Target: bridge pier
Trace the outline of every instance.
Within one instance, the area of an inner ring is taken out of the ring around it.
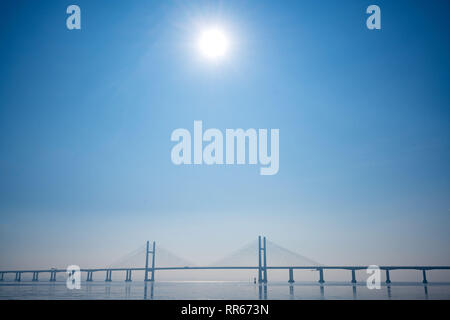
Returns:
[[[386,283],[389,284],[391,283],[389,269],[386,269]]]
[[[153,241],[153,247],[151,252],[149,249],[149,241],[147,241],[146,257],[145,276],[145,281],[148,281],[154,282],[155,280],[154,276],[155,274],[155,241]],[[152,262],[151,275],[151,279],[149,280],[148,277],[148,270],[149,272],[148,263],[148,257],[149,253],[152,253]]]
[[[296,281],[294,281],[293,269],[291,268],[289,268],[289,281],[287,281],[291,284],[292,284]]]
[[[261,283],[267,283],[267,272],[266,245],[266,237],[263,238],[263,246],[261,246],[261,236],[259,236],[258,239],[258,258],[259,256],[258,263],[258,282]],[[263,256],[261,256],[261,251],[263,252]]]
[[[259,236],[258,239],[258,283],[262,283],[262,269],[261,250],[261,236]]]
[[[105,282],[111,282],[112,280],[111,278],[112,274],[112,270],[106,270],[106,277]]]
[[[87,271],[87,277],[86,281],[88,282],[92,282],[93,281],[92,278],[93,272],[91,271]]]
[[[4,279],[4,272],[1,272],[0,275],[0,281],[3,281]]]
[[[38,278],[39,272],[33,272],[33,276],[32,281],[38,281]]]
[[[323,268],[318,269],[319,271],[319,276],[320,278],[318,282],[322,284],[325,282],[324,279],[323,272]]]
[[[50,280],[48,281],[52,282],[55,282],[56,280],[56,271],[51,271],[50,276]]]
[[[132,280],[132,270],[126,270],[126,280],[124,281],[128,282],[131,282]]]
[[[21,280],[21,272],[16,272],[15,281],[20,282]]]
[[[155,280],[154,277],[155,271],[153,267],[151,270],[151,277],[149,281],[152,282],[156,281]]]
[[[423,278],[422,284],[423,282],[423,284],[427,284],[428,282],[426,276],[426,270],[424,269],[422,270]]]
[[[352,279],[351,283],[357,283],[356,279],[355,270],[356,269],[352,269]]]
[[[267,264],[266,257],[267,259],[266,248],[266,237],[263,237],[263,251],[264,249],[263,261],[264,269],[263,273],[264,277],[263,282],[266,283],[267,283]]]

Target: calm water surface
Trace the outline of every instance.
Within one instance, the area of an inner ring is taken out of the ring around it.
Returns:
[[[347,283],[329,282],[322,286],[313,282],[301,282],[290,285],[286,283],[271,282],[266,286],[245,282],[218,282],[214,281],[202,282],[198,281],[190,282],[164,282],[146,283],[142,281],[137,281],[130,283],[116,282],[106,283],[101,281],[95,282],[82,282],[80,290],[68,290],[64,281],[50,282],[41,281],[37,282],[1,282],[0,287],[0,299],[156,299],[162,300],[179,299],[243,299],[247,300],[268,299],[278,300],[299,299],[313,300],[320,299],[359,299],[363,300],[372,299],[450,299],[450,283],[431,283],[426,286],[420,283],[393,283],[389,286],[383,285],[380,290],[369,290],[364,283],[353,285]]]

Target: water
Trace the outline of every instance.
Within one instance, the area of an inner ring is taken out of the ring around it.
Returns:
[[[281,300],[289,300],[350,299],[364,300],[373,299],[400,299],[417,300],[432,299],[445,300],[450,299],[450,283],[430,283],[426,286],[420,283],[393,283],[389,286],[383,285],[380,290],[369,290],[363,282],[353,286],[349,283],[329,282],[322,286],[314,282],[301,282],[290,285],[286,283],[276,282],[270,283],[266,286],[245,282],[194,281],[184,282],[183,281],[146,283],[142,281],[137,281],[129,283],[119,282],[82,282],[80,290],[68,290],[64,281],[50,282],[41,281],[37,282],[1,282],[0,287],[0,299],[119,299],[153,299],[157,300],[186,299],[210,299],[217,300],[226,299],[235,300],[239,299],[246,300],[268,299]]]

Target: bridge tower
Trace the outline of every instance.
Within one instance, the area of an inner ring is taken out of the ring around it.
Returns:
[[[155,266],[155,241],[153,241],[152,249],[151,251],[149,250],[150,244],[149,240],[148,242],[147,240],[146,251],[146,256],[145,275],[145,281],[150,281],[154,282]],[[150,280],[148,278],[148,273],[149,253],[153,254],[152,255],[152,259],[151,276]]]
[[[267,263],[266,252],[267,254],[266,247],[266,237],[263,237],[263,247],[261,244],[261,236],[259,236],[258,239],[258,282],[261,283],[267,283]],[[263,253],[263,257],[261,253],[261,251]]]

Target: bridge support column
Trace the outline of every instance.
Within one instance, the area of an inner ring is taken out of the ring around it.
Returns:
[[[52,282],[55,282],[56,280],[56,271],[51,271],[50,276],[50,280],[48,281]]]
[[[291,284],[293,284],[295,282],[294,279],[293,270],[291,267],[289,270],[289,281],[287,281]]]
[[[319,270],[319,274],[320,280],[319,278],[319,283],[323,284],[325,282],[324,279],[323,274],[323,270],[321,267]]]
[[[124,281],[128,282],[131,282],[132,280],[132,270],[126,270],[126,280]]]
[[[86,281],[90,282],[94,281],[92,279],[92,276],[93,272],[91,271],[87,271],[87,277]]]
[[[426,270],[424,269],[422,270],[423,278],[422,284],[423,282],[423,284],[427,284],[428,282],[426,276]]]
[[[262,267],[261,252],[262,248],[261,247],[261,236],[259,236],[258,239],[258,283],[262,283]]]
[[[3,281],[4,279],[4,272],[1,272],[0,275],[0,281]]]
[[[156,281],[154,279],[155,270],[153,269],[151,269],[150,272],[151,272],[151,276],[149,281],[152,282]]]
[[[106,277],[105,281],[107,282],[111,282],[112,281],[111,276],[112,278],[112,270],[106,270]]]
[[[153,282],[155,281],[155,249],[156,245],[154,240],[153,242],[153,246],[151,252],[149,249],[149,241],[147,241],[146,257],[145,276],[145,281],[149,281]],[[149,253],[153,254],[152,255],[152,261],[151,276],[150,281],[148,278],[148,271],[149,273],[148,262],[149,264],[148,257]]]
[[[266,237],[264,237],[263,240],[263,262],[264,268],[263,275],[264,277],[263,282],[266,283],[267,283],[267,264],[266,257],[267,259],[266,251],[267,253],[266,246]]]
[[[151,280],[149,280],[153,282],[155,281],[154,277],[155,273],[155,241],[153,241],[152,259],[152,269]]]
[[[356,279],[355,270],[356,269],[352,269],[352,279],[351,283],[357,283]]]
[[[391,283],[389,269],[386,269],[386,283],[389,284]]]
[[[263,241],[263,247],[261,244],[261,236],[259,236],[258,239],[258,282],[261,283],[267,283],[267,270],[266,243],[266,239],[264,236]],[[261,251],[263,254],[263,256],[261,256]]]
[[[38,281],[38,277],[39,273],[37,272],[33,272],[33,276],[32,281]]]
[[[16,272],[16,274],[15,281],[20,282],[21,280],[21,272]]]

